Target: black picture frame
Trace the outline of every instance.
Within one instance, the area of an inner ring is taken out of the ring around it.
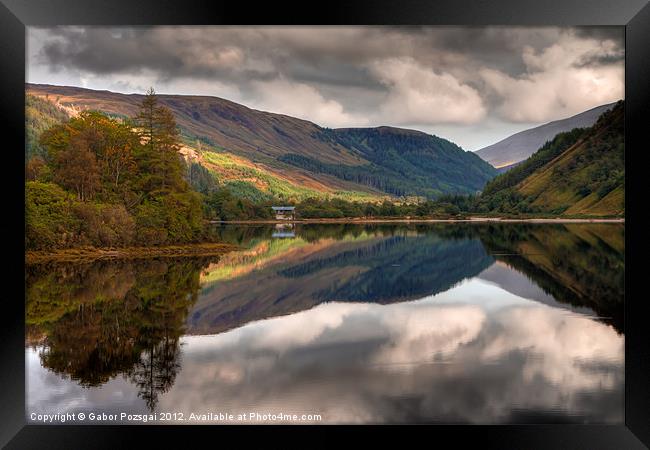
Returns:
[[[194,441],[196,432],[212,438],[235,433],[238,444],[260,438],[270,443],[277,426],[257,426],[221,427],[217,432],[209,426],[101,426],[77,425],[47,426],[27,425],[25,415],[24,298],[23,244],[19,234],[24,231],[24,204],[20,195],[24,182],[21,159],[24,146],[25,26],[88,25],[294,24],[417,25],[537,25],[625,25],[626,56],[625,81],[626,98],[625,115],[627,212],[626,216],[625,333],[625,425],[562,425],[436,426],[433,431],[427,427],[360,427],[361,431],[380,439],[395,431],[415,433],[433,443],[445,438],[461,446],[470,440],[483,446],[505,448],[604,448],[629,449],[650,447],[650,355],[644,311],[641,275],[644,269],[643,258],[648,243],[642,219],[644,188],[647,184],[642,153],[650,151],[643,139],[650,116],[650,6],[647,0],[529,0],[473,1],[369,0],[349,2],[331,1],[322,4],[265,2],[258,5],[241,2],[182,0],[0,0],[0,122],[4,131],[3,178],[5,183],[3,217],[0,223],[5,241],[5,286],[4,307],[4,326],[0,328],[1,356],[0,385],[2,392],[0,427],[0,444],[9,448],[120,448],[133,446],[133,437],[159,440],[169,446]],[[353,427],[291,427],[292,440],[299,445],[316,443],[313,432],[318,434],[318,443],[339,444]],[[280,447],[288,446],[286,441],[281,441]]]

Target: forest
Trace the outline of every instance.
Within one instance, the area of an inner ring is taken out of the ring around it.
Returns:
[[[179,153],[179,133],[174,117],[168,109],[159,105],[154,91],[150,90],[136,116],[125,120],[109,117],[96,111],[85,111],[67,121],[52,126],[41,133],[38,142],[39,152],[35,152],[26,165],[26,249],[30,250],[88,246],[105,247],[139,245],[160,245],[196,242],[205,238],[205,231],[201,195],[192,188],[187,180],[185,165]]]
[[[445,194],[469,194],[481,189],[485,183],[496,175],[496,170],[472,152],[466,152],[447,140],[431,135],[386,127],[370,129],[323,129],[319,135],[319,139],[329,142],[334,142],[346,148],[352,149],[371,163],[355,166],[330,163],[324,163],[312,157],[291,153],[280,156],[279,161],[317,173],[327,174],[345,180],[368,186],[395,196],[404,196],[415,195],[432,199]]]

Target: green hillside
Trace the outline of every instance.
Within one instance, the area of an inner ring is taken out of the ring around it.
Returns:
[[[171,110],[184,138],[193,140],[247,161],[299,187],[314,190],[326,196],[332,196],[332,192],[361,193],[372,196],[402,196],[417,195],[432,198],[445,193],[464,194],[477,192],[498,173],[494,168],[471,152],[466,152],[451,142],[419,132],[385,127],[365,129],[327,129],[305,120],[251,109],[239,104],[215,97],[179,95],[158,95],[160,103]],[[131,116],[136,113],[143,96],[134,94],[130,95],[72,87],[27,84],[28,93],[37,97],[55,99],[59,107],[80,110],[98,110],[115,117]]]
[[[385,195],[380,192],[372,193],[360,191],[337,190],[324,185],[306,182],[301,183],[300,181],[268,169],[264,166],[236,156],[224,151],[204,151],[199,158],[199,164],[207,168],[219,183],[230,190],[235,196],[254,201],[266,201],[276,199],[284,201],[300,201],[309,198],[324,197],[339,198],[352,201],[377,201]]]
[[[497,177],[486,185],[481,196],[479,205],[481,210],[508,213],[545,213],[549,214],[615,216],[624,215],[624,101],[619,101],[613,109],[603,114],[592,127],[558,134],[552,141],[548,142],[527,160],[504,174]]]
[[[446,193],[467,194],[481,190],[488,179],[496,175],[497,171],[472,152],[465,152],[456,145],[444,139],[416,131],[386,127],[368,128],[324,130],[319,137],[341,145],[355,152],[370,163],[353,166],[323,163],[313,158],[296,154],[283,155],[279,160],[314,172],[330,174],[338,178],[364,185],[398,196],[416,195],[434,198]]]
[[[25,106],[25,129],[26,133],[25,150],[25,163],[33,156],[45,156],[45,149],[39,144],[38,140],[42,132],[51,127],[68,119],[69,117],[68,113],[56,105],[51,101],[27,94]]]

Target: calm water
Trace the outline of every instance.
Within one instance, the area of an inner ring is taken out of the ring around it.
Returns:
[[[619,224],[450,224],[413,226],[375,225],[224,226],[218,229],[224,240],[241,245],[241,250],[217,258],[106,262],[28,267],[26,334],[27,414],[86,413],[156,413],[158,421],[170,412],[187,419],[193,414],[210,414],[213,422],[224,422],[218,413],[247,417],[246,422],[278,423],[251,414],[318,414],[322,420],[308,418],[300,423],[522,423],[559,422],[622,423],[624,403],[624,336],[623,332],[624,226]]]

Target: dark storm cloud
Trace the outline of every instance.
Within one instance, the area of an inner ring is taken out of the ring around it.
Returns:
[[[120,29],[95,27],[79,28],[61,28],[52,29],[50,33],[52,38],[45,41],[38,56],[39,61],[56,69],[73,68],[97,74],[109,74],[150,69],[158,73],[161,79],[172,79],[177,77],[216,78],[229,78],[235,69],[239,69],[239,75],[251,79],[269,79],[277,72],[273,69],[265,71],[228,66],[225,61],[221,64],[202,63],[200,59],[194,61],[188,56],[195,52],[207,52],[220,46],[220,42],[211,42],[204,39],[174,38],[175,29],[141,28]]]
[[[72,67],[97,73],[103,73],[127,70],[148,63],[146,53],[139,52],[137,47],[132,44],[140,38],[142,33],[135,30],[124,30],[119,33],[120,37],[116,38],[116,31],[104,28],[97,28],[90,30],[84,29],[54,28],[50,34],[52,39],[44,42],[41,52],[42,61],[56,68]]]
[[[576,33],[580,37],[591,38],[601,40],[607,39],[616,41],[622,45],[624,41],[625,31],[623,27],[619,26],[582,26],[574,28]]]
[[[478,66],[484,63],[495,66],[507,74],[516,75],[524,71],[525,67],[520,56],[525,45],[539,50],[555,42],[567,29],[549,28],[457,27],[327,27],[317,28],[295,27],[258,27],[254,28],[210,27],[138,27],[124,29],[97,27],[53,28],[42,45],[40,61],[53,67],[74,68],[100,74],[119,73],[131,70],[151,69],[157,71],[164,77],[225,77],[230,73],[241,72],[243,61],[223,61],[211,58],[221,50],[236,49],[241,51],[244,60],[265,60],[269,65],[264,69],[243,70],[244,79],[263,79],[283,70],[297,79],[337,84],[351,82],[358,85],[369,78],[367,72],[357,67],[365,62],[382,58],[407,56],[440,68],[449,67],[461,59],[472,66]],[[619,28],[584,28],[575,28],[576,35],[601,39],[615,39],[622,43]]]

